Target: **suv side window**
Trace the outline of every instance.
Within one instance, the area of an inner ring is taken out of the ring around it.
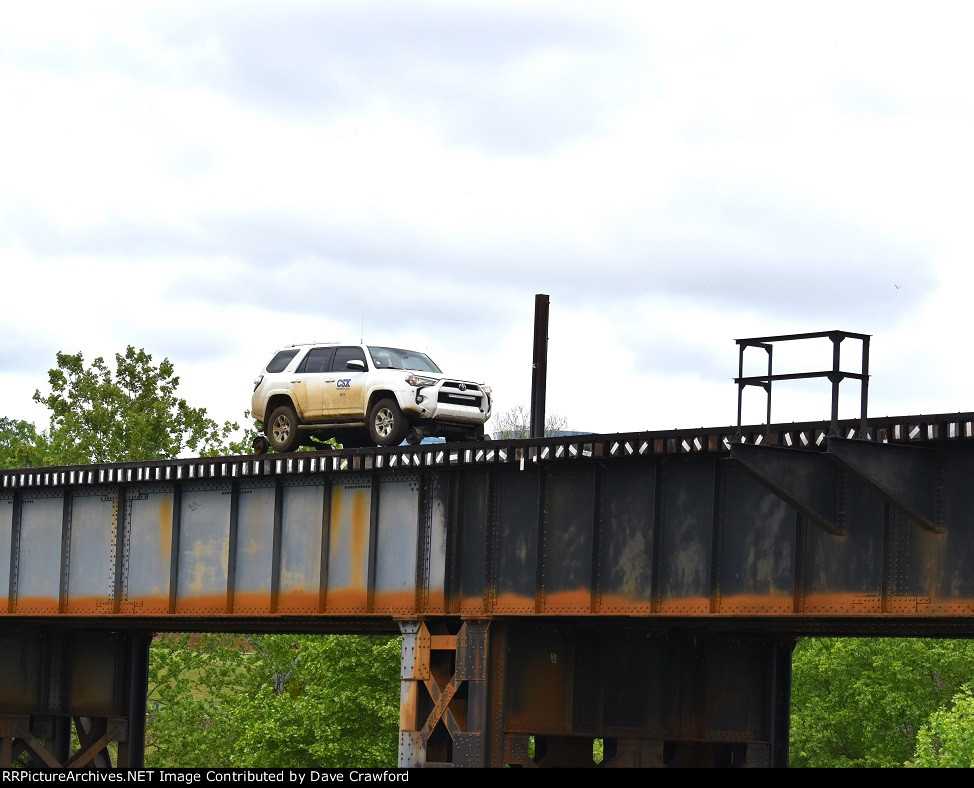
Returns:
[[[317,347],[310,350],[299,366],[297,372],[314,373],[322,373],[328,371],[330,367],[331,358],[335,349],[332,347]]]
[[[365,363],[366,361],[365,356],[361,348],[356,346],[346,346],[342,347],[337,347],[332,367],[332,371],[347,371],[346,363],[350,360],[359,360]],[[366,369],[368,368],[366,363]]]
[[[266,366],[267,373],[279,373],[283,371],[298,352],[297,348],[294,349],[282,350],[277,353]]]

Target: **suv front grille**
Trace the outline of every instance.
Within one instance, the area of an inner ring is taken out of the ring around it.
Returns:
[[[480,408],[482,407],[482,391],[475,385],[446,380],[442,383],[438,395],[438,402],[447,404]]]

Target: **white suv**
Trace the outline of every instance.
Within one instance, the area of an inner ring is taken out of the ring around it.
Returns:
[[[254,381],[251,412],[265,434],[254,439],[254,452],[291,452],[303,445],[313,445],[311,438],[322,440],[333,438],[347,448],[372,445],[394,446],[406,441],[414,446],[427,437],[442,437],[448,440],[485,440],[484,424],[491,417],[491,389],[488,385],[447,377],[425,353],[397,348],[359,344],[314,343],[292,345],[278,350]]]

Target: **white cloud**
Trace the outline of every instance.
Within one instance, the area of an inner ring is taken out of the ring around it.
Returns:
[[[737,338],[836,329],[871,334],[870,412],[880,415],[968,410],[966,293],[970,292],[974,101],[966,84],[974,59],[966,40],[971,14],[966,4],[826,3],[807,9],[775,3],[528,2],[33,3],[20,6],[0,30],[0,174],[0,250],[6,293],[0,345],[0,416],[38,419],[31,397],[60,351],[110,358],[130,344],[174,362],[187,398],[219,420],[237,420],[248,407],[252,376],[278,345],[311,339],[366,339],[425,348],[442,367],[493,383],[499,409],[530,404],[534,294],[550,294],[548,408],[577,428],[608,432],[731,424],[736,418]],[[773,416],[827,419],[828,399],[811,390],[775,390]]]

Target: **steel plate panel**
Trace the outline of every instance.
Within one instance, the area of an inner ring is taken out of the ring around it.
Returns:
[[[256,482],[242,482],[239,489],[237,536],[235,557],[234,600],[233,609],[235,613],[250,613],[255,614],[271,612],[271,591],[273,568],[273,530],[276,489],[273,482],[264,481]]]
[[[43,704],[43,676],[45,663],[43,657],[42,641],[39,636],[20,633],[12,635],[0,635],[0,713],[31,713],[41,709]]]
[[[436,474],[427,479],[425,507],[424,511],[426,527],[428,531],[428,553],[426,561],[426,588],[420,590],[425,592],[426,598],[420,612],[431,614],[447,612],[446,585],[447,570],[448,518],[449,508],[447,478],[440,474]]]
[[[575,666],[575,635],[569,630],[517,627],[511,629],[508,664],[514,666],[507,674],[505,733],[555,734],[572,732],[572,690]]]
[[[712,462],[670,463],[665,466],[663,528],[658,568],[660,572],[661,613],[686,615],[710,613],[712,553],[713,549],[715,470]]]
[[[487,556],[490,475],[488,471],[476,468],[462,474],[459,481],[460,499],[458,503],[460,521],[457,530],[457,582],[460,601],[460,613],[467,615],[475,615],[487,612],[485,605],[487,574],[489,566]]]
[[[721,537],[718,579],[719,595],[719,612],[741,614],[790,614],[793,610],[796,586],[797,511],[736,465],[725,463],[722,467],[721,483],[722,487]]]
[[[931,606],[941,613],[950,615],[971,614],[974,603],[974,539],[974,456],[969,449],[955,449],[949,453],[949,461],[945,465],[940,495],[945,523],[949,524],[944,534],[934,536],[926,532],[915,531],[918,543],[924,545],[919,552],[925,562],[923,575],[929,580],[923,591],[923,595],[931,597]]]
[[[652,560],[655,531],[656,480],[657,476],[655,463],[641,463],[634,466],[607,465],[604,472],[602,502],[601,531],[599,536],[600,572],[598,612],[606,614],[644,615],[650,613],[653,566]]]
[[[673,656],[678,650],[673,641],[663,638],[634,635],[602,638],[602,668],[599,680],[603,683],[602,700],[602,734],[611,736],[669,737],[675,735],[674,710],[678,708],[679,667],[680,661]]]
[[[593,540],[595,497],[595,467],[581,468],[547,474],[543,558],[543,612],[551,614],[586,614],[591,611],[592,593]]]
[[[126,513],[121,612],[135,614],[164,613],[168,611],[170,590],[170,571],[172,559],[173,515],[174,490],[170,485],[147,485],[126,495]]]
[[[118,489],[105,487],[75,492],[72,502],[68,552],[68,565],[65,612],[75,614],[82,613],[111,612],[114,599],[118,511]]]
[[[69,694],[64,711],[95,717],[122,715],[126,713],[124,685],[125,665],[124,637],[110,633],[95,633],[73,632],[68,642],[68,658],[65,665],[69,678],[66,689]]]
[[[14,508],[12,495],[1,495],[0,500],[0,617],[8,612],[8,602],[10,590],[10,564],[13,539],[13,516]]]
[[[362,475],[351,475],[343,478],[332,486],[328,560],[326,608],[329,613],[338,614],[366,612],[368,603],[367,581],[369,564],[371,501],[372,486],[370,477]]]
[[[705,738],[710,741],[746,741],[770,738],[770,731],[764,730],[762,709],[766,707],[767,677],[771,675],[772,644],[768,643],[759,648],[752,644],[721,640],[714,640],[705,644],[704,680],[705,692],[703,701]]]
[[[830,533],[812,523],[808,525],[803,609],[806,613],[855,615],[881,612],[884,535],[884,504],[880,496],[865,484],[846,474],[842,495],[844,513],[839,524],[847,531],[841,537]]]
[[[535,594],[538,587],[538,550],[541,479],[538,469],[498,475],[495,480],[497,493],[494,501],[493,514],[496,520],[495,537],[492,549],[497,568],[496,593],[492,612],[501,614],[522,613],[533,613],[535,608]]]
[[[319,605],[321,574],[321,559],[324,489],[319,483],[306,482],[288,484],[284,489],[283,504],[280,581],[278,613],[317,613]]]
[[[15,612],[19,614],[57,614],[59,605],[61,563],[61,540],[63,516],[63,496],[61,491],[24,493],[22,500],[21,523],[15,582]]]
[[[229,544],[230,504],[229,484],[221,486],[203,484],[185,486],[181,501],[176,613],[225,613],[226,608]]]
[[[417,474],[397,475],[379,480],[378,538],[376,547],[374,592],[374,612],[407,614],[414,611],[416,602],[417,556],[420,538],[418,531],[420,480]]]

